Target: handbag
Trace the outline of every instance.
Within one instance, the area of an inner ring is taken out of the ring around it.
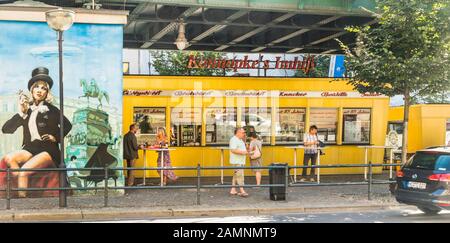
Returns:
[[[253,160],[258,159],[262,156],[259,146],[255,146],[257,147],[257,150],[254,150],[254,153],[250,156],[250,160],[251,159]]]

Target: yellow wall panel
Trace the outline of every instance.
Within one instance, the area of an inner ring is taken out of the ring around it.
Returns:
[[[410,107],[409,123],[408,130],[408,153],[412,153],[430,146],[441,146],[445,144],[446,121],[450,118],[450,105],[446,104],[422,104],[420,105],[414,105]],[[403,107],[391,107],[389,110],[388,120],[391,122],[398,121],[403,121]]]

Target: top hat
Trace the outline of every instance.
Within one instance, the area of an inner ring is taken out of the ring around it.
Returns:
[[[49,86],[50,90],[51,89],[53,85],[53,81],[51,77],[49,75],[49,71],[47,68],[43,67],[37,67],[39,68],[35,68],[32,72],[32,77],[29,81],[28,84],[28,88],[30,91],[32,86],[35,82],[39,81],[43,81],[46,82]]]

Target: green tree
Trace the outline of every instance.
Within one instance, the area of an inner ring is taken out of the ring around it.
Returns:
[[[198,76],[224,76],[224,69],[191,69],[187,68],[190,54],[195,56],[195,57],[200,59],[217,58],[224,58],[225,54],[216,52],[209,52],[187,51],[152,51],[151,54],[154,58],[152,64],[156,71],[161,75],[172,75],[191,76],[189,75]]]
[[[377,0],[377,13],[373,13],[379,20],[377,25],[373,27],[349,27],[348,30],[357,34],[356,46],[352,49],[340,42],[342,48],[346,55],[346,68],[350,75],[348,83],[354,86],[356,90],[362,93],[370,92],[383,94],[389,96],[404,95],[404,131],[402,145],[402,162],[406,161],[409,107],[414,97],[420,97],[446,90],[450,87],[449,77],[450,65],[450,40],[449,35],[450,29],[449,0]]]
[[[297,71],[294,76],[297,77],[328,77],[329,73],[330,60],[330,56],[326,55],[322,55],[320,56],[316,56],[314,60],[315,60],[315,68],[306,74],[301,70]]]
[[[411,104],[450,104],[450,91],[448,90],[443,90],[436,93],[425,95],[415,98],[412,99]]]

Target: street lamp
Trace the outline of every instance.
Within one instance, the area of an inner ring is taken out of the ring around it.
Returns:
[[[176,40],[175,41],[176,47],[177,45],[178,50],[184,50],[189,44],[185,36],[185,24],[182,22],[180,22],[179,25],[178,36]]]
[[[59,87],[60,109],[60,161],[59,168],[65,168],[64,159],[64,114],[63,91],[63,52],[62,48],[63,36],[63,32],[69,29],[72,25],[74,21],[75,13],[73,11],[60,8],[48,11],[45,13],[46,17],[46,22],[51,28],[57,32],[58,38],[59,69]],[[66,190],[59,190],[59,207],[67,207],[67,197]],[[60,171],[59,176],[59,188],[66,188],[66,174],[64,171]]]

